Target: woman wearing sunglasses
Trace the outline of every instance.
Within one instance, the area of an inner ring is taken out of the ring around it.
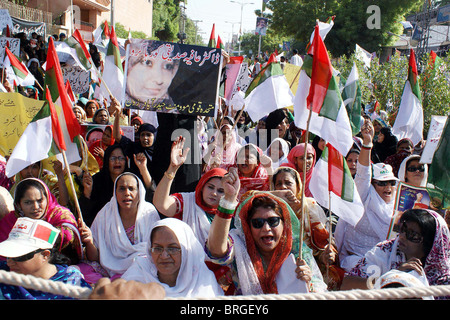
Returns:
[[[421,155],[411,155],[404,159],[400,165],[398,176],[400,181],[405,182],[413,186],[420,187],[425,187],[427,182],[428,172],[428,168],[427,164],[420,163]]]
[[[352,270],[347,274],[342,283],[341,290],[357,289],[369,289],[373,287],[373,282],[379,277],[391,270],[396,269],[400,271],[407,272],[414,270],[421,276],[423,281],[427,282],[430,286],[437,285],[448,285],[450,282],[450,233],[445,221],[439,214],[432,210],[414,209],[409,209],[403,213],[400,219],[400,231],[397,237],[393,239],[381,242],[368,251]],[[375,276],[369,277],[375,271]]]
[[[231,266],[233,280],[236,288],[235,295],[301,293],[326,291],[326,286],[309,247],[304,242],[302,249],[302,259],[299,259],[300,244],[299,237],[300,226],[299,221],[288,204],[280,198],[268,192],[252,191],[244,195],[243,200],[236,209],[240,183],[236,168],[231,168],[227,175],[222,179],[225,195],[221,200],[218,208],[220,212],[214,218],[210,231],[206,246],[208,256],[215,262]],[[230,223],[235,214],[236,229],[230,230]]]
[[[398,178],[394,175],[392,167],[383,163],[371,163],[371,157],[372,141],[374,133],[374,129],[371,121],[366,121],[362,127],[361,131],[363,139],[363,143],[358,160],[357,171],[354,181],[358,192],[364,205],[365,213],[355,227],[353,227],[341,219],[338,221],[334,235],[337,243],[341,267],[347,271],[354,267],[358,260],[362,258],[366,252],[378,243],[386,239],[387,237],[394,207]]]
[[[0,243],[0,255],[8,260],[0,262],[0,269],[4,270],[54,281],[60,281],[69,284],[90,288],[89,284],[83,279],[82,275],[77,268],[70,266],[66,266],[71,263],[68,258],[61,254],[58,249],[61,241],[60,230],[54,227],[49,223],[37,219],[25,218],[18,218],[14,226],[9,235],[8,239]],[[70,299],[61,295],[29,289],[22,287],[0,283],[0,292],[3,299],[11,300],[16,299],[42,300],[57,299]]]

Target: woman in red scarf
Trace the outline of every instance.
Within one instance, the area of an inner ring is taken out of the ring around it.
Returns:
[[[290,167],[296,170],[300,174],[302,182],[303,182],[304,175],[303,171],[305,158],[305,143],[301,143],[294,147],[289,153],[287,157],[288,162],[280,165]],[[305,195],[309,197],[313,197],[309,189],[309,183],[311,179],[312,174],[315,162],[316,162],[316,153],[314,148],[311,144],[307,144],[306,149],[306,166]]]
[[[224,168],[211,169],[204,174],[199,181],[194,192],[187,192],[170,194],[170,190],[178,168],[185,162],[188,149],[183,150],[185,138],[179,137],[172,145],[170,165],[159,182],[154,194],[153,203],[159,212],[164,216],[177,218],[188,224],[192,229],[199,242],[204,244],[208,236],[211,223],[218,211],[219,201],[224,193],[221,180],[227,172]],[[220,284],[227,290],[229,283],[219,280],[228,272],[229,268],[223,267],[208,263],[208,267],[214,272]]]
[[[110,125],[106,127],[105,128],[103,132],[102,139],[94,141],[90,146],[89,148],[89,152],[93,155],[96,160],[98,164],[100,169],[104,166],[103,165],[104,152],[107,148],[115,143],[115,140],[113,136],[113,127],[114,126]],[[121,133],[123,136],[123,132],[121,129]]]
[[[170,194],[172,183],[178,169],[186,160],[187,148],[183,153],[184,138],[180,137],[172,144],[171,159],[170,165],[159,183],[154,193],[153,202],[155,206],[161,214],[167,217],[175,217],[185,222],[193,229],[195,234],[201,243],[205,243],[209,230],[210,224],[216,213],[219,201],[223,194],[221,179],[227,172],[225,169],[217,168],[210,170],[203,175],[196,187],[195,192],[187,192]]]
[[[271,159],[265,155],[260,148],[253,144],[248,144],[244,146],[237,152],[234,164],[227,167],[228,171],[231,167],[235,167],[238,169],[238,173],[240,180],[240,188],[238,198],[239,200],[246,192],[251,190],[260,191],[265,191],[269,190],[269,176],[272,172]]]

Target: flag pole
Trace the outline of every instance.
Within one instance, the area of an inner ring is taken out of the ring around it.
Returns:
[[[245,104],[244,104],[241,109],[238,115],[238,116],[234,122],[232,129],[233,131],[235,127],[236,127],[238,119],[240,118],[244,110],[245,106]]]
[[[83,222],[83,219],[80,207],[77,196],[73,181],[70,173],[70,169],[68,161],[66,155],[65,150],[60,150],[62,153],[65,166],[68,173],[68,179],[74,196],[76,209],[77,211],[78,216]]]
[[[329,191],[329,228],[329,247],[331,250],[332,234],[332,220],[331,203],[331,191]],[[327,260],[327,280],[329,277],[329,272],[330,264],[328,258]],[[329,179],[330,182],[330,176],[328,179]],[[330,175],[330,170],[329,173]],[[330,159],[329,157],[328,159]]]
[[[300,238],[300,249],[299,247],[300,253],[299,252],[300,261],[302,258],[302,251],[304,232],[304,219],[305,209],[304,200],[305,196],[306,176],[306,166],[307,160],[306,162],[307,154],[307,146],[309,138],[309,130],[310,122],[312,114],[312,107],[310,107],[309,116],[308,115],[307,125],[304,142],[305,144],[305,149],[303,167],[302,192],[301,201],[302,205],[301,209]]]

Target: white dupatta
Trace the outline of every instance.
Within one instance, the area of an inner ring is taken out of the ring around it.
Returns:
[[[205,262],[206,254],[203,247],[197,239],[192,230],[185,222],[175,218],[167,218],[157,221],[150,229],[146,253],[147,254],[138,256],[132,265],[122,277],[124,280],[132,280],[144,283],[156,282],[161,284],[164,287],[167,297],[200,297],[205,298],[223,295],[223,291],[217,283],[214,273],[206,266]],[[151,234],[154,229],[161,226],[165,226],[174,232],[180,244],[182,251],[182,259],[175,286],[171,287],[168,285],[159,281],[157,268],[153,262],[150,252],[151,242]]]
[[[91,227],[94,242],[99,251],[100,257],[100,263],[110,276],[117,274],[123,274],[132,263],[133,259],[140,253],[144,252],[149,235],[150,226],[155,222],[160,219],[157,211],[151,203],[145,201],[145,195],[146,191],[142,182],[138,177],[131,173],[124,173],[116,179],[114,187],[114,193],[111,199],[100,211],[97,215]],[[124,175],[132,175],[137,179],[139,188],[139,202],[135,225],[134,236],[135,244],[133,245],[128,238],[120,216],[116,195],[116,184],[119,178]]]

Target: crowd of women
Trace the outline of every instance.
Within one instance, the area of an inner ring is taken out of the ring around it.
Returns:
[[[296,127],[290,109],[277,109],[254,124],[244,112],[230,113],[225,103],[220,106],[217,118],[157,114],[158,123],[147,123],[141,115],[125,109],[111,96],[111,104],[80,98],[72,109],[79,122],[106,125],[95,140],[79,135],[77,143],[81,160],[65,168],[57,160],[34,163],[9,180],[4,173],[6,158],[2,162],[2,211],[0,215],[0,264],[2,269],[87,287],[124,280],[135,285],[157,284],[165,290],[155,290],[157,297],[213,297],[225,295],[281,294],[395,287],[419,287],[450,284],[450,252],[449,229],[444,215],[428,208],[410,209],[401,214],[399,234],[390,239],[386,238],[394,209],[394,202],[399,181],[420,187],[427,181],[427,165],[419,162],[423,144],[414,146],[409,139],[397,140],[387,123],[380,118],[373,121],[364,113],[365,121],[346,158],[358,192],[364,204],[364,215],[354,227],[316,202],[309,188],[313,170],[327,142],[311,133],[306,141],[304,131]],[[66,298],[17,286],[0,284],[3,299],[61,299]],[[185,136],[171,137],[171,130],[184,126],[194,129],[188,146]],[[123,135],[122,125],[135,126],[135,139]],[[194,146],[201,151],[201,162],[190,161]]]

